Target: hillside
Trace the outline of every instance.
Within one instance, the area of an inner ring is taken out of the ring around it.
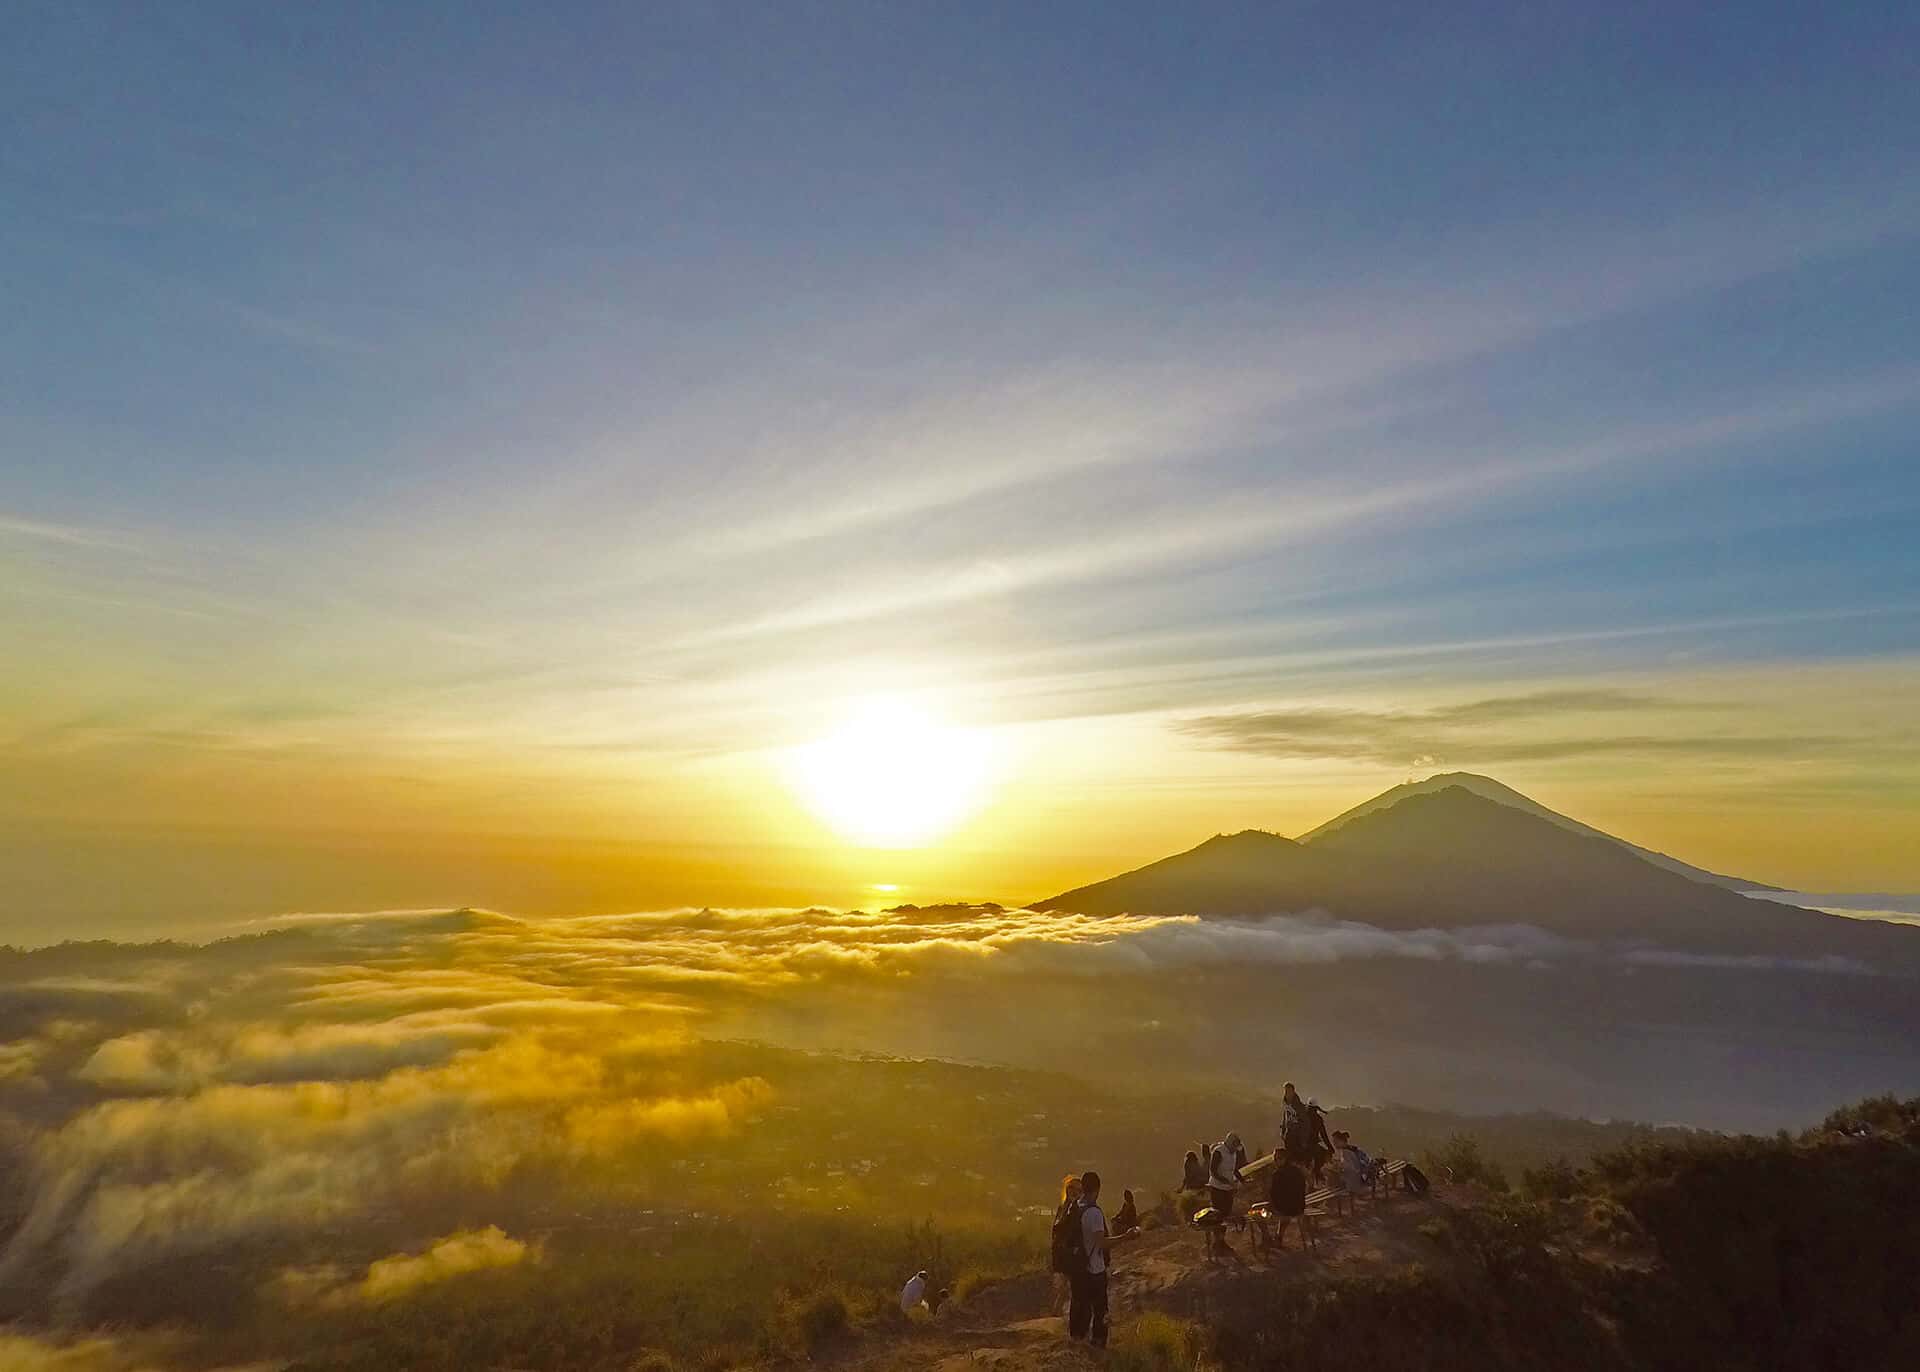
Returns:
[[[1456,1264],[1423,1235],[1422,1229],[1485,1205],[1487,1197],[1478,1187],[1440,1183],[1426,1199],[1396,1193],[1377,1203],[1361,1202],[1351,1215],[1322,1217],[1315,1250],[1304,1250],[1297,1230],[1287,1233],[1283,1250],[1255,1253],[1244,1232],[1233,1236],[1231,1260],[1207,1263],[1200,1234],[1165,1216],[1147,1216],[1150,1229],[1116,1256],[1108,1293],[1115,1328],[1137,1327],[1142,1317],[1166,1330],[1180,1327],[1173,1322],[1207,1318],[1235,1327],[1255,1327],[1262,1319],[1276,1287],[1329,1291],[1348,1281],[1380,1280],[1422,1262],[1447,1270]],[[953,1372],[974,1368],[1001,1368],[1008,1372],[1088,1366],[1090,1354],[1063,1339],[1063,1318],[1049,1314],[1050,1280],[1036,1270],[980,1288],[936,1318],[895,1325],[891,1336],[816,1354],[815,1361],[854,1372],[897,1372],[927,1368]]]
[[[1861,957],[1907,956],[1919,942],[1775,902],[1757,901],[1659,867],[1610,837],[1588,835],[1456,785],[1412,794],[1315,832],[1309,844],[1255,831],[1217,837],[1189,851],[1128,873],[1037,902],[1037,908],[1091,914],[1137,913],[1242,916],[1318,912],[1390,929],[1524,924],[1570,938],[1653,942],[1681,952],[1809,958],[1848,950]]]
[[[1605,836],[1590,837],[1458,787],[1445,787],[1353,820],[1315,840],[1313,849],[1337,855],[1376,882],[1391,878],[1396,898],[1412,897],[1414,907],[1389,906],[1397,915],[1425,922],[1523,922],[1576,938],[1642,938],[1680,947],[1785,952],[1820,948],[1837,923],[1830,917],[1773,902],[1762,902],[1664,870]]]
[[[1544,820],[1568,831],[1614,844],[1654,865],[1695,881],[1739,891],[1777,891],[1783,888],[1745,878],[1715,873],[1611,835],[1551,809],[1492,778],[1467,772],[1452,772],[1398,785],[1339,815],[1301,836],[1299,841],[1308,845],[1361,817],[1392,806],[1407,798],[1455,787]]]
[[[1352,1218],[1324,1220],[1318,1252],[1289,1251],[1208,1266],[1191,1231],[1160,1229],[1121,1254],[1112,1279],[1113,1349],[1103,1358],[1064,1341],[1059,1319],[1045,1316],[1046,1281],[1038,1272],[973,1293],[929,1322],[886,1321],[887,1332],[819,1352],[814,1360],[863,1372],[989,1367],[1021,1372],[1103,1365],[1131,1372],[1225,1372],[1324,1367],[1411,1369],[1432,1372],[1519,1366],[1553,1372],[1786,1372],[1812,1368],[1894,1372],[1920,1360],[1920,1238],[1908,1218],[1920,1204],[1920,1101],[1885,1098],[1843,1111],[1802,1139],[1737,1137],[1642,1145],[1601,1156],[1587,1170],[1547,1169],[1530,1175],[1521,1195],[1441,1182],[1430,1197],[1361,1202]]]

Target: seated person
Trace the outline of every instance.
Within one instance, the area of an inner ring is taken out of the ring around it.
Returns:
[[[1271,1241],[1276,1249],[1284,1247],[1284,1236],[1289,1222],[1298,1219],[1307,1245],[1312,1246],[1316,1241],[1310,1217],[1306,1214],[1307,1174],[1293,1159],[1282,1158],[1275,1167],[1268,1199],[1268,1214],[1276,1226]]]
[[[1133,1192],[1129,1189],[1123,1189],[1123,1202],[1112,1223],[1110,1232],[1116,1235],[1125,1235],[1139,1228],[1139,1219]]]
[[[1378,1165],[1366,1152],[1353,1143],[1348,1131],[1336,1131],[1333,1136],[1342,1166],[1343,1187],[1350,1195],[1371,1189]]]
[[[1198,1151],[1190,1150],[1185,1153],[1183,1172],[1182,1190],[1203,1190],[1207,1184],[1207,1167]]]

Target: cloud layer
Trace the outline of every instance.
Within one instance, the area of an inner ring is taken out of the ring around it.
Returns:
[[[780,1103],[779,1084],[734,1066],[707,1066],[702,1039],[736,1033],[775,1006],[824,1022],[859,1014],[860,999],[914,983],[927,997],[976,982],[1016,996],[1022,979],[1161,983],[1178,973],[1392,962],[1528,969],[1674,967],[1864,975],[1869,969],[1839,957],[1802,962],[1686,956],[1653,946],[1596,946],[1520,924],[1396,931],[1305,913],[1244,920],[1056,915],[990,905],[872,912],[816,909],[685,909],[583,919],[519,919],[475,910],[293,921],[295,927],[203,947],[75,945],[7,956],[0,988],[12,1035],[0,1064],[0,1121],[19,1156],[23,1218],[0,1254],[0,1282],[55,1271],[54,1300],[78,1303],[102,1283],[144,1264],[275,1236],[304,1233],[435,1196],[486,1195],[510,1176],[567,1178],[724,1138]],[[367,1274],[383,1300],[432,1274],[508,1252],[500,1240],[460,1237]]]

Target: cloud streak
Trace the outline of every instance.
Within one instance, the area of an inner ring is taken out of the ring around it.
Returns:
[[[1308,706],[1196,716],[1175,722],[1180,733],[1222,748],[1271,757],[1357,761],[1395,767],[1466,761],[1505,763],[1613,755],[1682,756],[1735,759],[1778,759],[1822,755],[1851,742],[1836,734],[1748,734],[1680,729],[1668,733],[1608,732],[1601,721],[1618,718],[1649,719],[1724,711],[1717,703],[1615,690],[1586,689],[1546,691],[1484,698],[1414,710]],[[1550,726],[1542,737],[1536,726]]]

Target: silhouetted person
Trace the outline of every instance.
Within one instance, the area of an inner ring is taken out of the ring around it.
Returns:
[[[1306,1113],[1309,1123],[1309,1141],[1312,1157],[1311,1161],[1313,1178],[1318,1183],[1326,1164],[1335,1154],[1335,1146],[1327,1130],[1326,1113],[1318,1104],[1317,1099],[1309,1098],[1306,1103]]]
[[[1139,1219],[1133,1192],[1129,1189],[1123,1189],[1123,1202],[1112,1223],[1113,1233],[1120,1235],[1125,1235],[1138,1228]]]
[[[1276,1225],[1273,1241],[1275,1249],[1284,1248],[1284,1235],[1290,1222],[1297,1219],[1300,1223],[1304,1242],[1311,1246],[1315,1241],[1311,1220],[1306,1213],[1307,1177],[1298,1163],[1283,1155],[1276,1164],[1269,1194],[1269,1207]]]
[[[1305,1164],[1311,1161],[1311,1127],[1306,1106],[1298,1094],[1295,1084],[1290,1081],[1284,1084],[1283,1094],[1282,1135],[1281,1151],[1296,1161]]]

